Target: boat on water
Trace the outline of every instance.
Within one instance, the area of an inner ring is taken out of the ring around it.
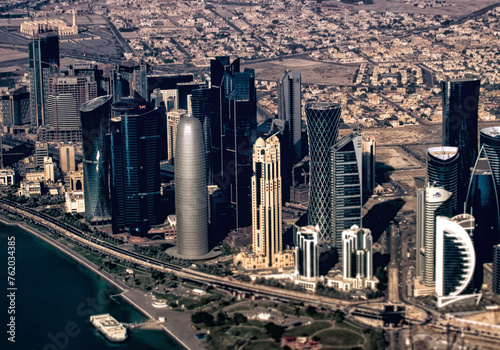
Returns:
[[[94,315],[90,316],[90,321],[92,325],[110,341],[115,342],[121,342],[127,339],[127,330],[124,325],[120,323],[109,314],[101,314],[99,315]]]

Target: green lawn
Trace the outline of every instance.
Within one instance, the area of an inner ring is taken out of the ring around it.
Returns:
[[[281,346],[277,343],[273,341],[252,341],[252,342],[246,345],[241,349],[244,350],[264,350],[262,349],[269,350],[280,350]]]
[[[351,346],[362,345],[364,342],[364,338],[358,334],[354,332],[347,330],[336,330],[333,329],[320,332],[315,335],[316,337],[320,338],[319,342],[324,346],[333,346],[337,347],[344,346],[346,347]]]
[[[240,305],[238,306],[233,307],[229,308],[226,308],[226,311],[232,313],[244,311],[249,311],[252,309],[249,306],[245,305]]]
[[[316,322],[312,323],[309,325],[303,325],[290,329],[285,332],[284,336],[293,336],[297,337],[306,336],[310,336],[319,331],[332,327],[332,324],[328,322],[320,321],[321,322]]]
[[[231,327],[228,333],[233,336],[239,337],[245,339],[250,338],[254,336],[258,339],[270,339],[270,335],[266,334],[264,329],[256,327],[241,326],[237,326],[235,327]]]

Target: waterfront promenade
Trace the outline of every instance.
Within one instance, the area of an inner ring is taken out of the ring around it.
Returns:
[[[26,224],[27,223],[10,221],[0,217],[0,222],[7,225],[18,227],[51,245],[72,258],[76,261],[101,277],[121,291],[120,294],[125,300],[152,320],[158,320],[160,316],[165,318],[165,322],[160,323],[155,326],[164,330],[180,344],[188,350],[200,350],[204,349],[203,341],[196,338],[195,332],[191,327],[191,316],[192,312],[184,311],[186,312],[173,311],[170,309],[158,309],[153,306],[152,296],[147,294],[140,290],[130,288],[113,275],[102,270],[98,266],[79,255],[66,246],[62,244],[55,239]]]

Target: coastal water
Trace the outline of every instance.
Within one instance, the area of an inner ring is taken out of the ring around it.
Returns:
[[[0,273],[1,283],[0,318],[2,332],[0,332],[0,349],[43,350],[86,350],[91,349],[96,350],[109,348],[118,349],[162,350],[171,349],[184,349],[163,331],[134,329],[130,331],[128,339],[122,343],[110,343],[89,324],[89,316],[93,314],[109,313],[120,322],[130,323],[143,321],[147,319],[143,314],[119,297],[111,297],[119,291],[97,275],[88,270],[55,248],[20,228],[0,224]],[[15,285],[8,286],[8,256],[9,239],[15,236]],[[11,316],[15,316],[15,343],[8,340],[11,320]],[[15,314],[8,308],[12,305],[11,298],[15,304]]]

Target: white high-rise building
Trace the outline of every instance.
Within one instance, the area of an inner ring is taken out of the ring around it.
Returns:
[[[373,242],[371,232],[369,229],[360,228],[354,224],[349,230],[345,230],[342,234],[342,238],[343,252],[342,256],[343,268],[343,275],[344,281],[351,281],[353,289],[367,288],[367,281],[373,281],[373,259],[372,246]]]

